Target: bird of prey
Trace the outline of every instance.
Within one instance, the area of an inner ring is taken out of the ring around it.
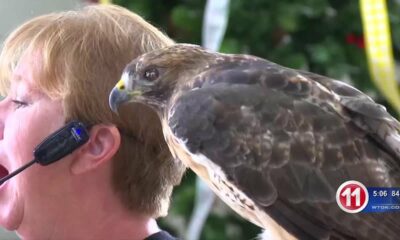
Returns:
[[[244,218],[267,230],[272,239],[400,239],[400,213],[346,213],[339,208],[335,200],[336,190],[346,180],[356,180],[367,186],[384,187],[400,186],[400,124],[383,107],[355,88],[342,82],[309,72],[287,68],[255,56],[216,53],[191,44],[177,44],[139,56],[127,65],[120,80],[110,94],[109,103],[114,112],[122,102],[140,102],[153,108],[158,114],[162,123],[164,135],[172,154],[207,182],[219,197]]]

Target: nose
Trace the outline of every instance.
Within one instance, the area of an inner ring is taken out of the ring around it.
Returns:
[[[7,111],[8,107],[6,107],[10,104],[7,104],[7,99],[3,97],[1,97],[0,102],[0,140],[2,140],[4,135],[5,119],[6,119]]]

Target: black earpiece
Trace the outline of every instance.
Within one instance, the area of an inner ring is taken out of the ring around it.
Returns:
[[[84,144],[89,140],[89,134],[84,124],[78,121],[72,121],[67,124],[49,136],[38,145],[34,150],[34,159],[6,176],[0,179],[0,185],[9,179],[13,177],[35,163],[38,163],[43,166],[48,165],[57,161],[69,154]]]
[[[76,121],[72,121],[46,138],[46,139],[35,148],[34,153],[34,157],[37,163],[41,165],[47,165],[57,161],[58,160],[71,153],[76,149],[88,141],[89,137],[89,133],[83,123]]]

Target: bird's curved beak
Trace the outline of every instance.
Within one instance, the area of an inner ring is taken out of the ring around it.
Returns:
[[[130,99],[131,101],[132,94],[129,94],[129,93],[125,85],[125,83],[122,78],[121,80],[119,80],[115,87],[114,87],[110,93],[109,98],[109,105],[111,109],[113,112],[117,112],[118,111],[118,107],[123,103],[128,102]]]

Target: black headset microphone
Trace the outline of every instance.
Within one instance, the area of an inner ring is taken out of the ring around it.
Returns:
[[[21,172],[35,163],[45,166],[55,162],[59,160],[65,156],[71,153],[78,148],[88,141],[89,137],[89,133],[84,124],[78,121],[72,121],[67,124],[49,136],[40,143],[34,150],[34,159],[11,173],[4,177],[0,179],[0,185]]]

